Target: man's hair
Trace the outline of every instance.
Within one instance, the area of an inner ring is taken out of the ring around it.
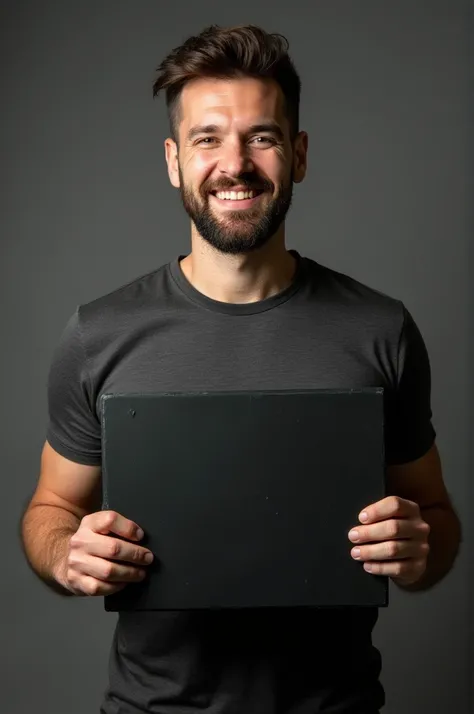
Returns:
[[[289,42],[284,36],[276,33],[270,34],[255,25],[242,25],[223,28],[217,25],[211,25],[203,30],[199,35],[190,37],[180,46],[171,51],[158,67],[158,74],[153,86],[154,98],[163,89],[166,93],[166,102],[172,138],[177,142],[180,118],[180,95],[185,84],[192,80],[202,78],[231,79],[249,77],[274,80],[280,87],[285,97],[285,108],[290,127],[291,140],[295,139],[299,125],[299,109],[301,86],[301,81],[288,54]]]

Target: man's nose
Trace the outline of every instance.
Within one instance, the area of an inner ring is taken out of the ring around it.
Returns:
[[[253,172],[255,167],[249,153],[248,146],[243,142],[235,141],[222,147],[218,167],[221,173],[235,177],[239,177],[242,173]]]

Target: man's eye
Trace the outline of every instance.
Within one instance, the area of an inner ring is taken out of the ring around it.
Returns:
[[[259,137],[254,137],[253,141],[259,144],[275,144],[274,140],[269,137],[257,136]]]
[[[263,145],[272,145],[276,142],[270,137],[257,136],[252,139],[251,142]],[[207,145],[207,146],[211,145],[218,140],[214,137],[204,137],[196,141],[196,145]]]

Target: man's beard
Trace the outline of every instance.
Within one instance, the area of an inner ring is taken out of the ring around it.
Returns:
[[[245,254],[262,248],[274,235],[284,220],[292,202],[293,182],[293,170],[287,182],[279,183],[277,197],[273,199],[263,208],[258,200],[255,208],[223,211],[218,217],[212,210],[209,203],[210,191],[223,190],[232,190],[233,186],[245,186],[250,190],[258,187],[268,193],[273,191],[274,185],[267,180],[263,180],[253,173],[242,174],[233,185],[229,181],[211,185],[202,184],[199,200],[185,184],[180,166],[180,193],[183,205],[201,237],[217,250],[226,254]]]

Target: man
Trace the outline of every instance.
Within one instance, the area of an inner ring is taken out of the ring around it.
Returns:
[[[104,596],[144,578],[153,554],[140,545],[141,528],[124,514],[101,510],[99,398],[105,392],[209,391],[384,386],[388,497],[354,515],[354,527],[348,535],[348,556],[358,559],[369,577],[383,573],[404,590],[423,591],[438,582],[453,567],[461,530],[443,481],[430,408],[430,365],[422,336],[403,303],[285,248],[285,218],[291,203],[293,184],[305,179],[308,135],[299,129],[300,82],[282,37],[252,26],[220,28],[213,25],[172,52],[160,65],[153,93],[165,90],[172,131],[164,146],[169,176],[191,220],[191,252],[111,293],[79,307],[69,321],[55,353],[49,379],[49,425],[37,488],[22,522],[25,553],[35,572],[60,593]],[[214,714],[375,714],[385,703],[380,677],[381,659],[371,640],[377,609],[335,611],[120,612],[110,657],[110,682],[100,711],[104,714],[125,714],[208,711]]]

